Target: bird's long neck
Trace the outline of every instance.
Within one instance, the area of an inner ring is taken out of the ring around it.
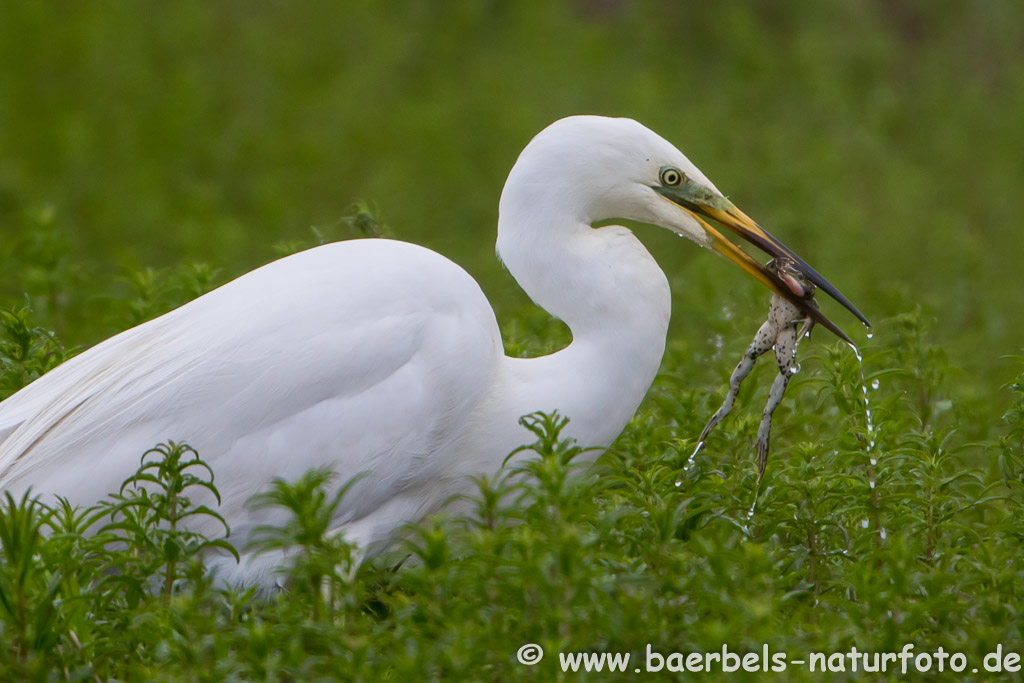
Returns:
[[[569,433],[586,446],[608,446],[630,419],[652,383],[662,359],[670,314],[670,294],[667,280],[653,258],[629,230],[616,226],[595,229],[581,219],[534,210],[528,202],[517,202],[518,210],[507,210],[504,200],[498,234],[498,252],[513,276],[535,303],[566,323],[574,336],[571,345],[561,351],[536,359],[509,359],[508,364],[516,386],[514,411],[557,410],[570,418]]]

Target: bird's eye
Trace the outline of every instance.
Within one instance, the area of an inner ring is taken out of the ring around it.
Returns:
[[[678,169],[671,167],[661,169],[660,178],[661,183],[666,186],[676,186],[680,184],[684,176]]]

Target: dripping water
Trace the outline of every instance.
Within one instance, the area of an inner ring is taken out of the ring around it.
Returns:
[[[754,496],[746,515],[745,521],[742,523],[741,527],[744,534],[741,540],[744,542],[754,537],[749,525],[752,521],[754,517],[758,500],[760,489],[760,481],[754,485]]]
[[[690,455],[684,468],[684,473],[689,471],[693,466],[695,462],[695,458],[704,445],[704,441],[699,441],[696,446],[694,450]],[[676,482],[676,486],[680,486],[680,482]]]
[[[879,435],[879,429],[874,424],[870,399],[868,389],[868,384],[864,376],[863,357],[856,345],[851,345],[858,362],[861,381],[861,394],[863,401],[866,429],[865,437],[867,444],[865,452],[868,457],[868,465],[867,469],[868,483],[873,501],[877,508],[878,501],[876,468],[878,461],[876,449],[876,441]],[[881,526],[876,514],[875,520],[879,527],[879,538],[884,541],[888,535],[885,528]],[[871,390],[877,390],[880,385],[879,379],[875,378],[870,383]],[[861,524],[863,528],[869,528],[869,520],[865,518]],[[866,336],[870,339],[874,336],[870,329]]]
[[[868,476],[869,489],[875,490],[877,484],[874,467],[877,463],[877,457],[875,453],[876,439],[876,432],[873,420],[871,405],[868,390],[868,385],[864,376],[863,367],[863,357],[857,348],[851,344],[858,362],[861,381],[861,393],[863,402],[866,425],[867,454],[869,459]],[[870,383],[873,390],[877,389],[880,383],[877,378]]]

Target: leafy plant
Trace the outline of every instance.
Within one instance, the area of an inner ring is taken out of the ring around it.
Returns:
[[[71,355],[57,339],[54,333],[41,327],[32,325],[30,308],[0,308],[0,373],[0,399],[5,398],[33,381],[58,365]]]
[[[150,577],[161,576],[160,594],[165,602],[169,601],[176,581],[189,561],[205,551],[223,549],[238,559],[238,554],[232,545],[222,538],[211,539],[187,527],[197,516],[214,520],[222,526],[226,536],[230,530],[222,516],[206,504],[194,504],[190,496],[200,493],[208,493],[220,504],[220,496],[213,482],[213,471],[189,445],[172,442],[158,445],[144,454],[139,469],[123,483],[120,490],[102,507],[102,513],[111,519],[98,530],[106,546],[127,546],[127,551],[116,550],[112,556],[117,558],[117,572],[109,580],[123,585],[130,605],[136,606],[146,594]]]

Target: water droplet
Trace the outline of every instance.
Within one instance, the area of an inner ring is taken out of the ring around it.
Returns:
[[[790,367],[789,372],[790,376],[795,375],[800,372],[801,368],[801,366],[798,362]]]
[[[873,480],[872,479],[869,483],[869,488],[871,489],[875,489],[876,485],[876,482]]]
[[[703,441],[699,441],[694,450],[689,457],[687,462],[684,468],[684,472],[689,471],[692,467],[695,461],[695,458],[705,443]]]
[[[860,524],[863,529],[867,529],[869,526],[869,521],[867,518],[863,518],[865,519],[862,519]]]
[[[649,517],[649,513],[650,514],[648,510],[644,510],[641,514],[643,515],[641,516],[645,518]]]
[[[677,488],[681,487],[682,483],[682,481],[681,480],[677,480],[674,482],[674,486]]]
[[[873,331],[870,331],[870,328],[869,330],[866,334],[866,336],[868,339],[872,339],[873,337]]]
[[[880,529],[880,538],[884,541],[887,537],[887,533],[884,527]]]
[[[874,440],[870,440],[869,445],[869,450],[873,450],[876,444]],[[872,458],[872,464],[876,464],[874,462],[874,458]]]
[[[870,459],[870,464],[873,466],[877,465],[877,458],[873,456]],[[873,447],[874,443],[874,442],[870,443]]]
[[[808,339],[811,337],[811,333],[809,331],[805,333],[804,337]]]
[[[857,358],[858,362],[863,363],[863,358],[857,346],[852,343],[848,345],[854,353],[856,358]]]
[[[758,499],[759,489],[755,487],[753,500],[747,514],[747,520],[752,519],[754,515]]]
[[[880,385],[880,381],[878,379],[874,379],[871,383],[871,387],[874,391],[878,389]]]

